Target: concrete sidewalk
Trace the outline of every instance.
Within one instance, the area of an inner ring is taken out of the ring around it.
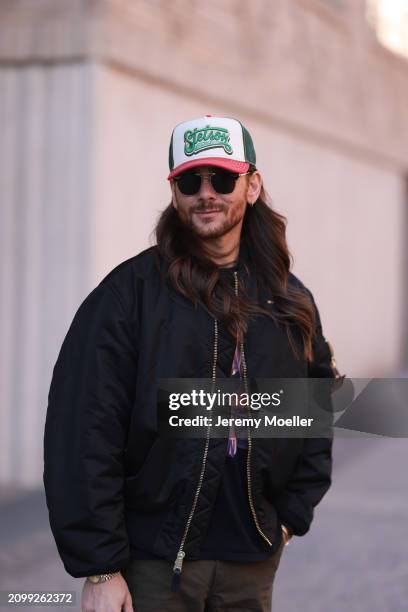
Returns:
[[[408,608],[408,439],[360,438],[360,439],[335,439],[335,454],[340,460],[335,466],[332,488],[315,511],[315,519],[309,533],[301,538],[294,538],[286,548],[276,578],[273,603],[274,612],[392,612],[405,612]]]

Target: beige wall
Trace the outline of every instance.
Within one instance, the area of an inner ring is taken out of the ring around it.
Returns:
[[[402,177],[386,165],[370,158],[366,160],[334,145],[330,138],[325,142],[310,135],[296,135],[270,125],[260,118],[246,117],[244,111],[238,115],[250,129],[257,150],[258,164],[275,207],[288,217],[288,239],[295,261],[294,270],[311,289],[320,308],[326,334],[335,347],[338,364],[351,376],[389,375],[399,367],[401,350],[403,254],[404,238],[403,227],[404,193]],[[216,105],[204,98],[201,102],[136,79],[121,71],[99,65],[96,69],[96,150],[94,172],[92,271],[100,278],[116,264],[149,245],[149,236],[159,212],[169,201],[167,150],[172,127],[181,120],[208,113],[228,113],[228,105]]]
[[[88,65],[71,63],[59,65],[0,66],[0,287],[0,482],[15,481],[26,484],[38,482],[41,467],[43,424],[51,371],[70,320],[94,279],[90,269],[90,179],[89,168],[91,145],[90,70]]]

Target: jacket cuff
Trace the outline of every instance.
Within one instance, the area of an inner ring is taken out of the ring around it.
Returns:
[[[280,522],[291,529],[293,535],[299,536],[303,536],[309,531],[311,523],[313,519],[313,508],[304,504],[302,498],[291,492],[284,492],[274,503]],[[302,507],[298,508],[299,504]]]
[[[131,560],[130,557],[122,562],[110,566],[108,565],[97,565],[89,568],[85,570],[75,570],[71,567],[68,567],[64,562],[64,567],[68,574],[75,578],[86,578],[89,576],[105,574],[120,572],[125,569]]]

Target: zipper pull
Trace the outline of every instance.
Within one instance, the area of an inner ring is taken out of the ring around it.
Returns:
[[[183,561],[185,556],[185,552],[181,549],[177,552],[177,556],[173,568],[173,575],[171,589],[174,592],[178,591],[180,586],[181,577]]]

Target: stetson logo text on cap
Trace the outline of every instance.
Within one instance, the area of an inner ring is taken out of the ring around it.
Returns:
[[[209,124],[204,127],[185,131],[184,136],[184,149],[185,155],[190,156],[195,154],[201,151],[219,147],[223,148],[227,154],[232,155],[233,151],[232,147],[230,144],[230,135],[227,128],[211,126]]]

